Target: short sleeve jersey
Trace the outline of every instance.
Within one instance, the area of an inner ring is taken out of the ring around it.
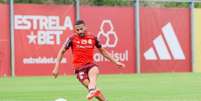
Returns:
[[[92,34],[88,33],[83,37],[81,37],[77,35],[76,34],[68,38],[67,39],[64,45],[65,45],[65,49],[69,49],[70,48],[72,49],[73,59],[73,67],[76,69],[81,69],[81,67],[87,64],[92,63],[94,62],[93,57],[94,53],[94,49],[95,47],[99,48],[103,47],[102,46],[96,36]]]

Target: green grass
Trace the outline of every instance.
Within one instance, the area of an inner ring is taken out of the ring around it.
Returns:
[[[98,87],[101,88],[109,100],[110,101],[201,101],[201,74],[197,73],[183,73],[181,74],[153,74],[131,75],[103,75],[99,76],[98,83]],[[0,78],[0,101],[54,101],[54,99],[61,97],[68,99],[68,101],[87,101],[85,98],[87,91],[83,86],[81,86],[74,76],[69,76],[65,77],[63,76],[56,79],[51,78],[53,77],[28,77],[6,78]]]

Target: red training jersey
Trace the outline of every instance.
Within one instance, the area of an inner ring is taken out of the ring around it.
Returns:
[[[88,32],[87,32],[84,37],[80,37],[79,35],[75,34],[72,36],[68,38],[67,39],[64,45],[65,45],[65,49],[69,49],[71,47],[73,55],[73,65],[74,69],[81,69],[81,67],[87,64],[93,63],[94,62],[93,57],[94,53],[94,49],[95,47],[100,48],[102,47],[99,41],[96,36]]]

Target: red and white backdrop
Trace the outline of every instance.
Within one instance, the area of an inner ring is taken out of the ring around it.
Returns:
[[[142,8],[140,13],[141,13],[140,21],[141,25],[141,71],[144,72],[187,72],[191,71],[191,65],[190,67],[191,62],[190,49],[190,14],[189,9],[179,8],[180,9],[172,8],[174,9],[154,8]]]
[[[15,72],[17,76],[30,75],[50,75],[52,70],[54,66],[57,53],[61,46],[65,41],[66,37],[70,35],[73,29],[74,15],[74,7],[71,5],[67,6],[55,5],[23,5],[21,4],[17,5],[16,3],[15,8],[15,62]],[[72,65],[70,64],[71,60],[70,53],[69,51],[67,55],[62,61],[61,70],[61,74],[68,73],[66,74],[71,74],[72,72]]]
[[[135,35],[134,26],[133,9],[130,7],[94,7],[84,6],[82,7],[81,8],[81,18],[85,20],[88,26],[88,30],[94,33],[99,39],[104,47],[111,53],[113,57],[122,62],[126,64],[126,68],[122,70],[117,69],[116,66],[107,60],[103,58],[100,53],[96,52],[94,58],[96,62],[100,65],[101,73],[133,73],[136,71],[135,68]]]
[[[75,20],[74,14],[74,7],[71,5],[34,5],[16,4],[15,7],[15,59],[15,72],[17,76],[34,75],[50,75],[55,63],[56,56],[59,49],[66,39],[66,37],[72,34],[73,28],[73,24]],[[141,70],[143,73],[152,72],[187,72],[191,71],[190,50],[190,25],[189,10],[181,8],[177,9],[149,8],[142,8],[140,20],[141,24]],[[81,6],[81,19],[85,20],[89,31],[97,35],[104,47],[111,52],[112,56],[118,60],[126,64],[126,68],[122,70],[117,69],[115,65],[105,59],[96,51],[94,57],[95,62],[100,65],[101,73],[105,74],[118,73],[135,73],[136,71],[135,67],[136,63],[135,44],[135,32],[134,17],[133,19],[134,12],[132,7],[97,7]],[[9,25],[8,6],[4,5],[0,5],[1,10],[0,17],[0,75],[9,75],[10,73]],[[72,74],[73,72],[71,63],[72,59],[71,51],[70,49],[62,61],[60,74]]]
[[[22,76],[25,75],[50,75],[55,62],[56,55],[63,42],[65,41],[66,37],[72,34],[74,17],[74,11],[73,6],[62,6],[28,5],[15,5],[15,44],[16,60],[15,64],[16,70],[16,75]],[[101,69],[101,73],[107,74],[110,73],[131,73],[135,72],[134,66],[135,64],[135,55],[134,32],[133,28],[134,24],[133,19],[133,13],[132,8],[101,8],[85,7],[81,7],[81,16],[86,22],[88,26],[88,31],[92,32],[98,36],[106,47],[111,52],[112,56],[120,61],[124,62],[128,66],[122,70],[117,69],[115,65],[111,63],[107,60],[99,53],[95,53],[94,58],[96,63],[100,65]],[[72,62],[71,51],[68,51],[66,55],[61,66],[61,74],[67,73],[68,75],[73,73],[71,62]],[[98,13],[96,12],[104,12],[104,14]],[[124,21],[120,19],[127,19]]]
[[[9,6],[4,4],[0,4],[0,11],[1,9],[0,18],[0,76],[4,76],[8,75],[6,76],[10,75],[10,46],[9,31]]]

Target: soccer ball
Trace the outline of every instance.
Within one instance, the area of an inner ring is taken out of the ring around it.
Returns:
[[[62,98],[58,98],[54,101],[68,101],[66,99]]]

